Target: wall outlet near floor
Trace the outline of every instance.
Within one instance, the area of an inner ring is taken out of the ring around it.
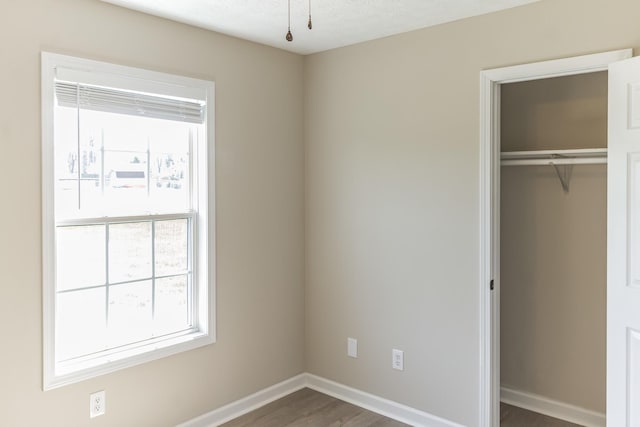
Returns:
[[[347,354],[348,356],[353,358],[357,358],[357,339],[349,337],[347,341]]]
[[[402,350],[394,349],[392,351],[392,367],[393,369],[403,371],[404,369],[404,353]]]
[[[90,419],[105,414],[106,404],[106,397],[104,389],[103,391],[99,391],[91,394],[90,397]]]

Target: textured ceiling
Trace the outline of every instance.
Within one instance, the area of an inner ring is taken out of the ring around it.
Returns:
[[[314,53],[469,17],[488,13],[533,2],[539,0],[311,0],[313,23],[313,30],[309,31],[307,27],[309,0],[291,0],[291,29],[294,38],[293,42],[286,42],[285,37],[287,29],[287,0],[102,0],[110,3],[212,30],[218,32],[303,54]]]

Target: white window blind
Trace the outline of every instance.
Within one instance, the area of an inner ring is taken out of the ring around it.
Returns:
[[[131,115],[201,124],[205,118],[205,103],[200,101],[174,98],[163,96],[156,96],[149,94],[71,82],[55,81],[55,92],[58,105],[62,106]]]

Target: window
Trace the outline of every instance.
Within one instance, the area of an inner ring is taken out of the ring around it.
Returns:
[[[213,129],[213,83],[209,82],[43,52],[42,57],[43,176],[43,264],[44,389],[49,389],[211,343],[215,340],[214,328],[213,251],[213,227],[209,227],[209,213],[214,211],[208,197],[208,150],[212,153]]]

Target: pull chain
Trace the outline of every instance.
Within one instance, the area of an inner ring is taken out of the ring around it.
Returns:
[[[291,21],[290,17],[291,13],[290,0],[288,0],[288,31],[286,35],[286,40],[289,42],[293,41],[293,36],[290,29],[290,21]]]
[[[293,36],[291,30],[291,0],[288,0],[288,31],[287,31],[285,39],[289,42],[293,42]],[[308,17],[308,22],[307,26],[309,30],[312,30],[313,26],[312,22],[311,7],[311,0],[308,0],[308,8],[309,12]]]

